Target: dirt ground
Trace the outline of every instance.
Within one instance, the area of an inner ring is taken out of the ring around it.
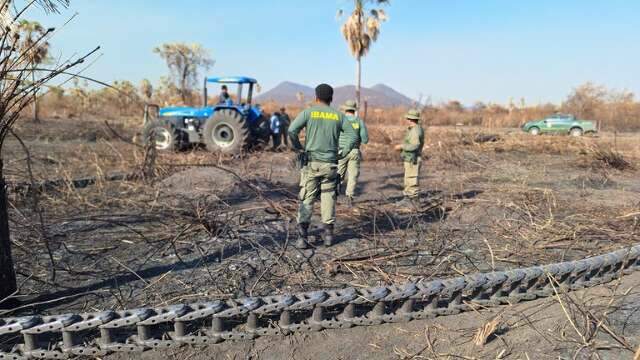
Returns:
[[[298,177],[289,152],[262,152],[231,159],[197,149],[181,153],[161,153],[156,157],[153,178],[107,181],[100,178],[113,172],[139,173],[145,158],[144,149],[130,142],[135,133],[127,125],[86,122],[80,130],[61,119],[37,125],[23,122],[17,133],[29,152],[15,139],[10,139],[4,151],[5,174],[12,184],[62,178],[63,186],[25,193],[11,192],[13,248],[20,285],[19,307],[1,315],[118,309],[349,286],[360,287],[523,267],[586,257],[639,243],[640,185],[636,168],[640,153],[640,136],[633,134],[609,134],[579,139],[557,136],[532,137],[510,129],[428,128],[422,180],[424,211],[413,213],[393,205],[401,197],[402,169],[397,156],[390,149],[401,137],[402,127],[371,126],[372,143],[364,147],[364,161],[356,207],[350,208],[339,198],[336,246],[302,251],[292,248]],[[521,359],[552,358],[630,358],[640,343],[637,309],[640,303],[638,274],[622,278],[622,282],[567,296],[419,322],[299,335],[283,338],[266,338],[244,343],[225,343],[202,350],[182,349],[175,353],[147,353],[145,358],[272,358],[276,359],[391,358],[498,358]],[[486,346],[475,346],[471,340],[476,330],[499,315],[498,326]],[[76,189],[64,181],[85,176],[98,176],[96,184]]]
[[[364,327],[299,334],[286,337],[266,337],[244,342],[227,342],[201,349],[197,348],[145,353],[141,355],[116,355],[114,359],[266,359],[586,359],[594,358],[607,359],[633,359],[633,344],[640,342],[640,274],[634,274],[609,285],[556,297],[497,308],[487,309],[429,320],[421,320],[403,324],[387,324],[371,327]],[[477,331],[494,320],[498,321],[497,329],[484,345],[475,345],[474,340]],[[612,319],[609,329],[616,334],[617,339],[602,329],[595,330],[604,313]],[[579,310],[589,308],[590,314],[582,314]],[[623,336],[627,342],[619,342],[619,335]]]

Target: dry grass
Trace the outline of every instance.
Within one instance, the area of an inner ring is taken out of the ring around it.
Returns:
[[[606,148],[602,146],[590,146],[587,150],[587,154],[596,162],[602,167],[609,168],[622,171],[625,170],[630,170],[634,169],[633,164],[626,159],[623,154],[615,150],[610,148]]]
[[[485,324],[480,328],[478,329],[473,338],[473,343],[477,346],[484,346],[487,342],[490,336],[492,336],[500,326],[501,322],[500,316],[494,318],[490,321]]]
[[[558,111],[573,113],[579,117],[599,121],[603,130],[622,132],[640,130],[640,103],[633,99],[633,95],[612,90],[601,89],[588,109],[572,107],[571,97],[561,106],[551,104],[529,105],[521,101],[505,105],[476,103],[473,107],[465,107],[455,100],[439,104],[432,104],[423,107],[423,121],[426,126],[455,126],[462,125],[493,129],[516,128],[528,121],[542,118]],[[173,87],[165,83],[155,86],[155,91],[149,100],[144,86],[139,88],[127,80],[113,83],[120,93],[110,89],[93,90],[82,82],[67,90],[55,88],[41,97],[41,111],[44,118],[75,118],[82,120],[95,117],[112,119],[131,118],[139,121],[142,117],[143,99],[165,106],[181,104],[180,97]],[[371,126],[401,126],[403,116],[407,109],[403,107],[396,108],[368,108],[366,122]],[[270,101],[262,104],[262,108],[269,114],[286,105],[290,115],[295,116],[302,109],[311,104],[311,99],[306,99],[307,103],[281,104]],[[200,94],[196,91],[188,97],[197,99],[195,106],[199,105]],[[578,88],[578,92],[585,90]],[[575,92],[569,96],[576,96]]]

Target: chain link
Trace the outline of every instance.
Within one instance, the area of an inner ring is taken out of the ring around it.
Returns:
[[[342,328],[408,321],[450,315],[471,309],[478,305],[487,306],[518,302],[552,295],[558,285],[565,290],[574,290],[602,284],[640,269],[640,244],[633,247],[586,259],[527,268],[472,275],[442,280],[421,281],[399,285],[359,289],[346,288],[262,297],[255,297],[189,304],[180,304],[157,308],[146,308],[53,316],[34,316],[0,319],[0,360],[39,359],[62,359],[84,356],[100,357],[113,352],[141,352],[146,350],[177,347],[188,344],[193,345],[215,344],[225,340],[249,340],[258,336],[285,335],[295,332]]]

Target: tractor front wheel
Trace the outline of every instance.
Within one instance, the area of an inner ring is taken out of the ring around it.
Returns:
[[[184,134],[165,121],[161,120],[155,120],[147,123],[143,128],[142,135],[143,143],[147,144],[152,138],[155,142],[155,146],[157,150],[169,150],[178,151],[183,149],[185,144],[183,140]]]
[[[226,109],[216,111],[212,118],[208,119],[203,130],[203,140],[208,150],[212,152],[219,152],[231,154],[236,154],[241,152],[249,146],[251,138],[250,129],[243,115],[234,110]]]

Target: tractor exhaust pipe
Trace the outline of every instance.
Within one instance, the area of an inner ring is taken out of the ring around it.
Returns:
[[[207,79],[205,76],[204,80],[203,91],[203,107],[206,107],[207,105],[207,96],[208,98],[207,89]]]

